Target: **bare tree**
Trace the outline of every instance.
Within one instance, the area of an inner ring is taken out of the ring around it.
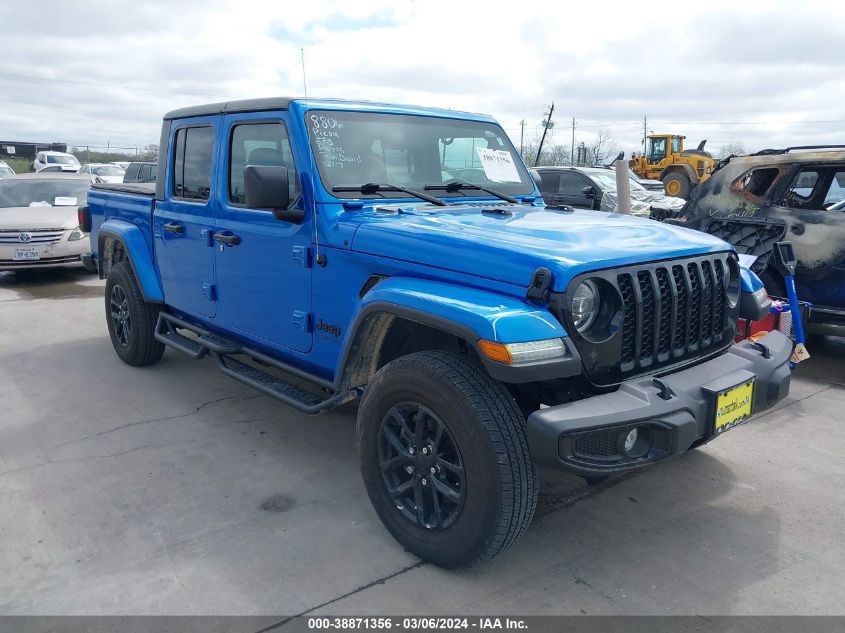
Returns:
[[[721,146],[717,158],[722,159],[732,155],[742,155],[746,153],[746,150],[742,142],[735,141]]]
[[[618,155],[621,149],[618,143],[612,140],[608,132],[604,129],[599,129],[595,140],[587,145],[587,157],[589,162],[593,165],[603,165],[608,163]]]
[[[554,144],[547,141],[540,156],[538,166],[553,166],[568,165],[570,161],[570,149],[568,145]],[[537,153],[538,143],[529,143],[524,146],[522,154],[523,159],[527,165],[532,166]]]
[[[159,153],[159,145],[155,144],[149,144],[144,147],[144,155],[150,160],[157,160]]]

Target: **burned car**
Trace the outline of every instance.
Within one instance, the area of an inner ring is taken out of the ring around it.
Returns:
[[[788,240],[793,244],[798,263],[795,279],[799,297],[813,304],[811,321],[845,323],[845,210],[841,204],[845,197],[845,146],[826,147],[812,146],[763,151],[750,155],[729,157],[719,164],[712,177],[694,190],[691,199],[678,217],[667,221],[703,231],[728,241],[741,253],[757,257],[752,269],[760,275],[770,295],[785,297],[784,281],[769,263],[775,241]]]

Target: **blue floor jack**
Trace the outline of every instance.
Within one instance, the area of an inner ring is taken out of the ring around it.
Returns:
[[[795,346],[790,359],[790,365],[794,369],[798,363],[811,357],[805,346],[805,336],[802,315],[802,303],[798,298],[795,283],[794,275],[797,263],[791,243],[785,240],[784,242],[775,242],[770,262],[783,278],[789,304],[788,312],[784,309],[781,313],[782,320],[788,313],[791,320],[791,326],[794,330]],[[805,302],[803,306],[810,306]],[[789,332],[788,326],[785,331]]]

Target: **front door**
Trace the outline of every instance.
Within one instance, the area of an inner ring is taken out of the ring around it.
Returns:
[[[214,159],[214,125],[220,121],[217,117],[196,120],[188,126],[178,127],[171,131],[169,156],[160,158],[168,161],[167,177],[164,200],[157,202],[153,221],[156,258],[168,305],[187,313],[203,317],[215,317],[214,259],[211,238],[214,216],[212,184],[212,170]]]
[[[586,178],[575,172],[562,172],[560,178],[558,185],[558,192],[556,198],[560,204],[578,208],[589,209],[593,209],[597,200],[600,196],[598,189]],[[593,187],[593,194],[591,197],[584,192],[587,187]]]
[[[845,309],[845,215],[845,210],[838,209],[837,203],[845,199],[845,167],[842,163],[806,164],[795,170],[779,206],[787,225],[786,239],[792,242],[799,264],[796,273],[796,287],[800,299],[809,301],[820,307]]]
[[[225,191],[215,228],[214,247],[219,295],[217,321],[225,330],[236,331],[263,344],[305,352],[311,349],[310,255],[312,215],[307,213],[302,225],[277,220],[270,210],[246,208],[244,191],[244,168],[248,165],[279,165],[288,168],[291,198],[293,207],[303,206],[296,163],[289,138],[287,112],[273,113],[258,113],[224,116],[223,121],[228,150],[219,185]]]

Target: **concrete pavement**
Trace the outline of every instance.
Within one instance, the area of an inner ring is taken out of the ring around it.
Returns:
[[[423,563],[403,550],[384,530],[370,506],[359,475],[354,447],[354,412],[348,409],[309,419],[221,375],[210,361],[195,362],[168,349],[160,365],[139,370],[122,364],[111,350],[104,319],[102,281],[83,273],[45,271],[32,277],[0,272],[0,599],[0,614],[287,614],[313,613],[722,614],[845,614],[845,521],[841,488],[845,475],[845,345],[840,338],[816,338],[809,347],[814,356],[796,375],[789,400],[707,446],[646,471],[591,489],[575,478],[544,472],[539,510],[532,526],[515,548],[492,563],[468,572],[448,572]]]

